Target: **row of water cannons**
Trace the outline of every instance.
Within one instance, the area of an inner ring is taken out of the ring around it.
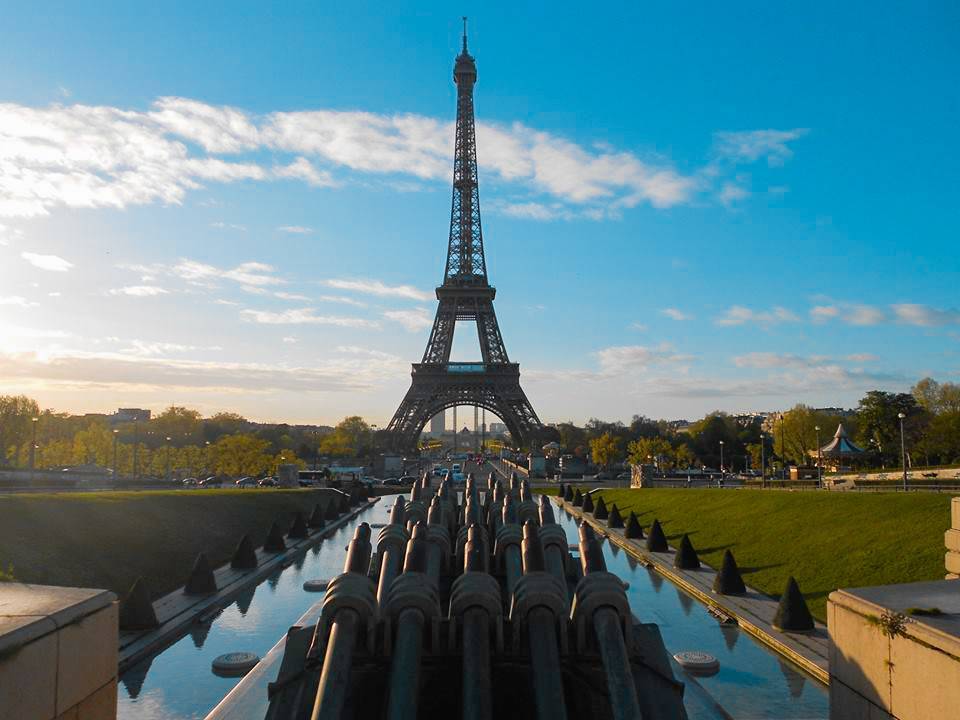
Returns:
[[[369,498],[369,490],[362,486],[353,489],[349,492],[338,492],[324,505],[317,502],[309,515],[299,511],[295,512],[292,522],[284,529],[284,524],[277,520],[272,523],[262,547],[264,553],[273,554],[285,552],[287,548],[287,540],[298,542],[315,533],[323,531],[327,523],[335,520]],[[140,576],[121,603],[119,615],[119,629],[126,631],[143,631],[158,627],[159,623],[153,604],[151,591],[146,580]],[[205,553],[201,552],[197,556],[182,591],[184,595],[200,596],[213,594],[219,591],[214,570]],[[249,534],[243,534],[230,560],[230,568],[243,572],[256,570],[260,563],[255,546]]]
[[[668,542],[659,520],[654,519],[646,536],[635,512],[631,511],[626,521],[615,503],[608,509],[602,494],[594,502],[592,493],[582,493],[580,489],[561,484],[558,495],[583,512],[593,515],[594,519],[605,521],[608,528],[623,530],[625,538],[636,541],[644,540],[647,551],[658,553],[669,553]],[[795,632],[808,632],[814,630],[814,622],[795,578],[791,575],[788,579],[772,624],[780,630]],[[712,588],[718,595],[745,595],[747,590],[732,552],[726,548],[720,570],[714,577]],[[673,566],[681,570],[698,570],[702,565],[688,534],[684,533],[673,557]]]
[[[564,690],[564,669],[570,670],[570,658],[591,656],[606,678],[607,718],[641,718],[641,705],[631,668],[632,620],[623,582],[606,571],[604,556],[592,528],[584,522],[579,531],[579,565],[571,556],[565,531],[555,520],[553,507],[544,495],[535,500],[528,482],[512,475],[506,484],[490,475],[482,499],[479,484],[472,474],[467,477],[462,499],[446,479],[434,489],[427,474],[413,486],[408,500],[398,495],[375,541],[368,523],[359,525],[348,547],[343,573],[330,580],[303,667],[281,668],[268,718],[310,718],[320,720],[370,716],[372,681],[365,690],[357,687],[364,663],[372,659],[390,663],[385,687],[374,714],[393,720],[415,719],[422,702],[421,689],[431,673],[453,672],[452,662],[460,662],[458,715],[468,720],[489,720],[503,701],[503,688],[494,696],[495,665],[504,660],[525,665],[535,718],[563,720],[569,713]],[[284,692],[294,679],[312,670],[319,676],[313,692]]]

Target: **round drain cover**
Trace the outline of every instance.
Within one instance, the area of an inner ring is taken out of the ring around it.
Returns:
[[[219,656],[212,661],[212,669],[215,674],[226,676],[240,676],[245,674],[255,667],[259,661],[259,657],[256,654],[248,652],[234,652]]]
[[[719,662],[717,658],[705,652],[697,651],[682,651],[674,655],[675,660],[686,670],[696,673],[713,674],[719,670]]]
[[[303,590],[310,592],[322,592],[326,590],[329,583],[329,579],[311,579],[313,580],[308,580],[303,583]]]

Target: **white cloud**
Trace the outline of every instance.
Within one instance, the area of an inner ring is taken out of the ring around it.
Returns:
[[[725,182],[718,195],[719,200],[724,206],[729,207],[750,196],[750,192],[742,186],[732,182]]]
[[[15,306],[25,308],[38,306],[38,303],[29,301],[25,298],[21,296],[0,296],[0,305]]]
[[[140,286],[127,286],[109,290],[109,294],[114,295],[124,295],[138,297],[150,297],[165,294],[169,291],[161,287],[157,286],[142,285]]]
[[[242,285],[257,287],[283,284],[284,280],[274,275],[275,269],[270,265],[258,262],[245,262],[231,269],[225,269],[190,259],[181,259],[177,264],[170,268],[164,268],[170,273],[186,281],[201,285],[214,286],[219,278],[229,279]]]
[[[247,227],[243,225],[227,223],[221,221],[210,223],[210,227],[217,229],[231,229],[243,232],[247,232]]]
[[[241,310],[241,316],[256,323],[281,325],[302,324],[314,324],[344,327],[357,327],[376,328],[380,325],[376,322],[360,318],[336,316],[316,315],[314,310],[310,308],[300,308],[287,310],[280,312],[261,311],[249,309]]]
[[[66,260],[56,255],[42,254],[27,252],[21,252],[21,257],[29,263],[37,268],[49,271],[61,272],[65,272],[71,268],[73,264]],[[2,176],[2,168],[0,168],[0,176]],[[0,182],[2,182],[2,177],[0,177]]]
[[[733,362],[737,367],[746,368],[759,368],[763,369],[776,368],[809,368],[821,366],[828,362],[829,358],[825,356],[815,356],[803,357],[787,353],[754,352],[734,357]]]
[[[286,343],[287,344],[295,344],[299,342],[298,338],[297,338],[293,336],[286,336],[282,338],[282,342]]]
[[[836,306],[822,305],[811,308],[810,312],[811,320],[816,323],[823,323],[835,318],[839,315],[839,310]]]
[[[418,308],[411,310],[396,310],[384,312],[384,316],[389,319],[402,325],[407,331],[414,332],[432,325],[433,320],[428,310],[424,308]]]
[[[913,325],[928,327],[947,325],[960,324],[960,311],[950,309],[946,310],[934,308],[920,304],[896,304],[891,306],[897,320],[902,323]]]
[[[775,325],[788,322],[798,322],[799,318],[794,313],[780,306],[776,306],[766,311],[756,311],[743,306],[736,305],[731,307],[720,317],[714,323],[720,326],[756,325],[766,329]]]
[[[301,294],[284,292],[275,292],[274,296],[280,299],[292,301],[307,301],[310,299],[308,297]]]
[[[879,360],[879,357],[873,354],[869,353],[855,353],[855,354],[846,355],[846,359],[852,362],[871,362]]]
[[[678,353],[669,343],[662,343],[655,347],[648,347],[636,345],[628,346],[613,346],[601,349],[593,354],[599,359],[601,375],[618,375],[628,372],[644,371],[653,365],[686,363],[692,360],[691,356]]]
[[[368,279],[333,279],[322,281],[325,285],[338,289],[358,292],[377,296],[392,297],[399,297],[423,301],[432,299],[433,295],[408,285],[389,286],[378,280]]]
[[[684,321],[692,319],[693,316],[676,308],[668,307],[660,310],[660,314],[676,321]]]
[[[285,225],[277,228],[278,231],[290,234],[309,234],[313,232],[312,228],[306,226],[292,225]]]
[[[846,324],[860,326],[869,326],[878,324],[885,321],[886,316],[883,310],[874,306],[859,304],[842,303],[838,304],[814,306],[810,311],[811,320],[817,324],[821,324],[836,319]]]
[[[363,308],[367,307],[368,304],[350,297],[333,295],[323,295],[316,297],[317,301],[349,305]]]
[[[739,162],[751,163],[764,158],[770,166],[781,166],[794,154],[788,144],[808,133],[806,129],[779,130],[765,129],[739,132],[715,132],[715,149],[718,155]]]
[[[310,161],[303,157],[299,157],[286,166],[278,166],[274,168],[274,175],[280,178],[302,180],[315,187],[331,187],[337,184],[330,173],[324,170],[318,170]]]

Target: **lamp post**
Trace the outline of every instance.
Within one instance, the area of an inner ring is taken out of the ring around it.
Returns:
[[[782,470],[783,476],[783,480],[787,481],[787,469],[786,460],[785,439],[784,413],[780,413],[780,423],[781,445]]]
[[[32,437],[30,451],[30,480],[32,485],[35,475],[35,469],[36,451],[37,447],[36,438],[37,425],[39,421],[39,417],[31,417],[32,429]]]
[[[134,421],[135,435],[135,439],[133,451],[133,478],[135,482],[138,477],[138,456],[139,434],[138,420],[136,417]]]
[[[816,435],[817,451],[818,484],[818,488],[822,487],[822,458],[820,442],[820,426],[815,426]]]
[[[118,448],[118,439],[119,429],[112,429],[113,439],[113,479],[115,483],[117,480],[117,460],[118,456],[117,452]]]
[[[724,473],[724,441],[720,439],[719,443],[720,449],[720,467],[721,477]]]
[[[166,479],[168,483],[171,481],[171,466],[170,462],[171,438],[172,437],[168,436],[165,438],[166,448]]]
[[[760,469],[761,473],[761,488],[765,490],[765,433],[761,430],[760,434],[761,456],[761,465]]]
[[[904,430],[904,420],[906,416],[902,411],[898,415],[900,423],[901,447],[902,474],[903,490],[907,492],[908,486],[908,482],[905,447]]]
[[[208,473],[210,472],[210,441],[205,441],[205,456],[204,460],[205,464],[205,472]]]

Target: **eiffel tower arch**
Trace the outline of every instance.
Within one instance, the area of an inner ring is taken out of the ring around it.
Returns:
[[[457,86],[457,113],[452,206],[447,257],[443,282],[436,290],[438,306],[431,333],[421,362],[413,364],[411,386],[387,428],[393,446],[399,450],[415,449],[422,428],[435,414],[455,406],[483,407],[503,420],[516,444],[527,446],[535,442],[543,427],[520,385],[519,363],[510,362],[498,324],[493,303],[497,291],[489,283],[486,270],[480,213],[473,94],[477,73],[474,59],[468,52],[465,26],[462,52],[455,60],[454,79]],[[450,362],[455,325],[459,321],[475,322],[482,357],[480,362]]]

